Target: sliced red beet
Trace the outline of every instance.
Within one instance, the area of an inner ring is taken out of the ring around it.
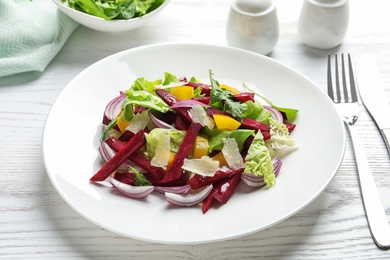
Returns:
[[[184,159],[185,159],[189,156],[192,151],[195,140],[199,132],[202,127],[200,124],[192,122],[187,132],[184,137],[183,141],[179,148],[177,153],[174,158],[172,162],[172,166],[168,169],[165,176],[163,180],[164,183],[169,182],[180,178],[183,172],[182,165],[183,167]]]
[[[188,86],[191,86],[195,88],[193,89],[200,88],[202,89],[201,93],[207,95],[205,96],[209,96],[210,94],[211,89],[211,85],[204,83],[197,83],[193,82],[189,82],[185,84]]]
[[[189,181],[186,183],[190,185],[192,189],[198,189],[202,187],[216,182],[220,180],[231,176],[234,174],[242,172],[243,169],[234,170],[230,168],[226,167],[222,168],[220,168],[215,174],[214,176],[210,177],[198,175],[194,175],[191,179],[187,180]]]
[[[167,105],[171,106],[179,102],[179,100],[169,92],[167,90],[163,89],[156,89],[155,92],[156,92],[158,96],[160,96]]]
[[[112,149],[117,152],[122,149],[125,145],[125,142],[121,141],[114,137],[110,137],[112,138],[108,138],[105,142],[109,145],[109,147]]]
[[[296,125],[297,124],[291,123],[285,123],[286,126],[289,132],[293,131],[295,129]]]
[[[210,107],[209,106],[206,110],[206,112],[209,116],[213,116],[215,114],[224,114],[224,112],[223,111],[216,108]]]
[[[186,117],[179,113],[180,114],[177,114],[175,121],[175,128],[179,130],[188,130],[189,127],[191,123]]]
[[[266,140],[270,139],[271,135],[270,132],[264,131],[262,131],[263,136],[264,140]]]
[[[163,179],[165,173],[163,169],[159,167],[152,166],[150,161],[148,158],[137,152],[130,155],[129,159],[134,162],[134,163],[145,171],[143,174],[149,181],[153,184]]]
[[[141,148],[145,141],[144,131],[141,130],[128,142],[100,169],[90,180],[91,181],[103,181],[108,177],[124,162],[128,159],[130,155],[134,153],[140,148]]]
[[[205,214],[211,206],[213,201],[216,200],[220,203],[225,205],[230,198],[237,187],[241,180],[241,172],[238,173],[234,174],[231,176],[221,180],[213,184],[213,188],[212,190],[208,196],[202,203],[202,212]]]
[[[169,124],[171,124],[175,122],[176,118],[176,113],[170,111],[162,115],[161,120],[166,123]]]
[[[114,176],[115,179],[123,183],[131,185],[135,185],[134,184],[136,180],[135,174],[133,172],[123,171],[116,171],[115,175]]]
[[[214,187],[212,192],[215,199],[219,202],[223,204],[225,204],[230,198],[237,187],[241,180],[241,173],[238,173],[233,175],[227,179],[221,181]]]
[[[194,98],[192,99],[203,103],[204,104],[208,105],[211,99],[211,98],[210,96],[206,96],[204,97],[200,97]]]
[[[172,181],[166,182],[165,182],[162,180],[155,183],[152,184],[156,186],[168,187],[172,187],[183,186],[187,184],[188,180],[188,174],[183,174],[177,179]]]
[[[246,119],[245,117],[241,123],[240,129],[241,128],[256,130],[260,130],[262,132],[268,132],[269,130],[269,125],[265,123],[255,120],[247,118]]]
[[[254,95],[254,93],[250,92],[240,92],[240,93],[232,95],[233,99],[243,103],[249,101],[255,102]]]
[[[159,181],[164,177],[165,173],[162,168],[158,167],[152,166],[150,160],[137,152],[131,154],[128,158],[145,171],[143,174],[152,184]],[[108,139],[107,138],[106,142],[109,146],[112,149],[118,152],[119,151],[123,148],[126,144],[122,142],[115,138],[112,137]]]
[[[157,89],[156,92],[163,100],[164,102],[170,106],[171,106],[179,102],[179,100],[173,95],[166,90],[164,89]],[[192,121],[192,120],[189,114],[188,115],[188,110],[187,108],[183,109],[183,108],[181,109],[175,109],[175,111],[176,111],[185,117],[187,120]]]
[[[207,211],[208,211],[211,206],[214,199],[213,191],[211,191],[211,192],[207,197],[202,203],[202,211],[204,215]]]
[[[118,140],[124,142],[128,142],[135,134],[132,132],[128,130],[127,130],[119,136]]]
[[[148,109],[148,108],[141,106],[137,106],[134,111],[134,114],[140,113]]]

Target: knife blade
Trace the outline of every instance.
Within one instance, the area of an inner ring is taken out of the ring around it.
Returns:
[[[381,81],[379,72],[377,66],[375,62],[372,58],[367,56],[361,59],[358,64],[357,69],[357,83],[359,92],[363,103],[369,112],[371,116],[374,120],[379,130],[386,145],[388,151],[390,154],[390,108],[389,101],[387,100],[385,91]]]

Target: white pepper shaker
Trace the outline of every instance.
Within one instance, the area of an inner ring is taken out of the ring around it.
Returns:
[[[266,55],[272,52],[278,40],[279,34],[279,27],[276,6],[272,0],[233,0],[229,13],[227,21],[226,32],[227,41],[230,46],[241,48],[256,52],[261,54]]]
[[[330,49],[340,45],[347,31],[349,19],[349,4],[348,0],[304,0],[302,7],[298,24],[298,34],[301,41],[305,44],[312,47],[320,49]]]

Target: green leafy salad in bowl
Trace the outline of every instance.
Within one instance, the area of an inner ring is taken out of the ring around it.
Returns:
[[[102,18],[108,20],[125,20],[143,16],[153,11],[163,4],[166,0],[62,0],[62,2],[67,3],[69,7],[87,14]]]
[[[170,0],[53,0],[53,1],[61,11],[75,21],[84,26],[97,31],[113,33],[127,32],[138,28],[149,22],[160,14],[163,9],[167,6]]]

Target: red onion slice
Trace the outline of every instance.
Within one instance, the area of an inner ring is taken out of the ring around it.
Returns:
[[[264,180],[263,176],[251,176],[246,174],[242,174],[241,177],[241,179],[247,186],[255,188],[259,188],[264,186],[267,184],[264,181]]]
[[[151,119],[156,126],[160,128],[167,129],[174,129],[174,127],[163,121],[157,118],[149,111],[149,115]]]
[[[168,202],[173,205],[183,207],[187,207],[192,206],[201,202],[209,195],[213,188],[213,187],[210,183],[210,185],[206,187],[206,188],[199,192],[194,194],[189,193],[182,195],[184,194],[178,194],[167,192],[166,191],[165,196]]]
[[[155,190],[162,193],[169,193],[182,194],[186,194],[191,188],[191,187],[188,183],[187,185],[179,186],[169,187],[157,186],[156,185]]]
[[[264,109],[271,113],[272,118],[275,120],[282,122],[284,121],[282,113],[278,110],[270,106],[264,106]]]
[[[174,109],[179,108],[192,108],[194,105],[198,105],[206,107],[210,107],[210,105],[207,105],[202,102],[195,100],[189,99],[191,100],[183,100],[176,103],[171,106],[170,108]]]
[[[102,140],[100,140],[100,145],[98,148],[98,150],[103,160],[107,163],[116,153],[112,148],[110,148],[108,144]],[[134,163],[129,160],[126,160],[118,169],[122,170],[124,169],[128,169],[129,167],[134,165]]]
[[[274,169],[275,176],[277,177],[280,171],[283,164],[281,160],[277,155],[276,157],[274,157],[272,161]]]
[[[120,192],[125,195],[131,198],[140,199],[145,197],[151,193],[154,189],[154,186],[134,186],[127,184],[121,182],[113,178],[110,178],[110,181],[113,186]]]
[[[256,176],[248,174],[244,174],[244,172],[241,176],[241,180],[247,185],[250,187],[257,188],[259,188],[265,186],[266,184],[264,181],[264,180],[263,176]],[[274,170],[275,177],[277,177],[280,171],[282,166],[282,162],[280,158],[278,157],[274,157],[276,158],[273,158],[272,162]]]
[[[111,120],[117,116],[118,116],[119,112],[121,111],[124,100],[127,96],[126,93],[122,92],[120,92],[120,95],[111,100],[107,105],[104,111],[104,116],[103,123],[107,125]]]

